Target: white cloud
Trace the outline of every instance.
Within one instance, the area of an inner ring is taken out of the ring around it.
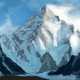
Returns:
[[[70,41],[72,49],[72,54],[74,55],[78,55],[78,54],[80,51],[80,44],[79,46],[80,42],[80,39],[78,35],[76,34],[78,33],[76,33],[72,35],[70,39]]]
[[[10,34],[18,28],[14,26],[9,16],[7,16],[5,22],[4,21],[3,25],[0,26],[0,35],[3,34],[7,34],[5,35]]]
[[[79,30],[80,32],[80,17],[77,17],[73,15],[69,15],[70,13],[69,12],[75,8],[72,6],[58,6],[49,4],[48,6],[47,4],[47,8],[48,8],[53,11],[53,13],[59,16],[60,18],[61,19],[65,21],[70,24],[73,24],[75,29],[75,30]]]

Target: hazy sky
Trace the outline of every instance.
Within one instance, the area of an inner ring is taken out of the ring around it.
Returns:
[[[47,4],[51,4],[50,3],[52,4],[59,5],[70,5],[75,6],[75,9],[70,12],[70,15],[79,15],[80,13],[79,9],[80,9],[79,5],[80,1],[80,0],[0,0],[0,25],[4,24],[6,17],[7,16],[9,16],[12,21],[14,25],[23,25],[28,19],[31,15],[37,15],[40,10],[41,7]]]

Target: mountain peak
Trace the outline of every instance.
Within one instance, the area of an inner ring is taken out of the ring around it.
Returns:
[[[39,71],[43,65],[44,68],[45,68],[44,65],[45,63],[47,66],[47,69],[44,69],[45,70],[45,71],[51,69],[49,70],[53,69],[54,65],[53,64],[59,63],[62,58],[63,57],[65,53],[67,53],[69,49],[68,50],[69,46],[67,42],[65,45],[64,41],[65,42],[64,40],[69,40],[70,34],[71,36],[72,31],[70,27],[70,25],[68,25],[64,20],[64,24],[60,22],[62,22],[62,20],[55,14],[54,13],[52,10],[46,7],[43,7],[42,9],[42,13],[38,14],[40,15],[32,16],[30,19],[27,23],[28,24],[24,24],[24,26],[19,28],[13,32],[14,33],[10,35],[12,36],[7,36],[6,40],[7,42],[7,46],[5,46],[5,42],[2,38],[2,46],[5,53],[8,57],[12,58],[12,60],[18,64],[20,66],[27,72],[34,73],[39,72]],[[62,44],[58,45],[58,42]],[[46,64],[50,64],[50,66],[49,66]],[[6,47],[9,46],[10,46],[10,48]],[[64,51],[62,50],[65,49]],[[41,58],[42,55],[42,60]],[[25,66],[22,65],[24,64]],[[49,57],[49,61],[48,60]],[[46,62],[47,60],[48,62]]]

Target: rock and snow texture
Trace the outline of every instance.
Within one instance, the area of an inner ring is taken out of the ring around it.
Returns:
[[[31,17],[30,19],[24,26],[17,29],[11,34],[7,35],[2,35],[1,40],[1,45],[5,54],[15,62],[24,70],[29,73],[33,73],[40,72],[40,69],[41,71],[41,72],[51,70],[52,68],[53,67],[53,70],[55,66],[59,66],[63,65],[69,61],[71,54],[71,45],[72,47],[75,46],[71,44],[74,44],[69,42],[70,39],[72,43],[72,40],[69,38],[72,36],[73,30],[73,25],[67,23],[58,16],[57,13],[53,12],[54,11],[49,8],[47,8],[46,6],[41,9],[41,13],[39,15]],[[44,68],[44,70],[41,69],[42,68],[45,66],[46,67],[47,63],[49,65],[49,64],[53,66],[51,66],[47,66],[47,69]],[[46,59],[46,56],[48,56],[49,58],[49,61],[51,61],[52,62],[48,62],[45,60]],[[41,62],[42,57],[44,56],[45,55],[45,58],[43,58],[44,60],[42,60],[44,62]],[[49,55],[48,55],[46,55],[46,51],[47,52],[49,52]],[[62,64],[62,63],[64,59],[64,64]],[[50,58],[49,56],[50,56],[52,57]],[[74,51],[74,48],[73,49]]]
[[[65,62],[69,61],[70,53],[70,48],[71,48],[70,46],[69,39],[71,35],[73,30],[72,31],[72,26],[68,24],[64,21],[60,20],[58,16],[53,13],[52,11],[45,7],[43,7],[41,11],[41,14],[30,18],[29,22],[22,27],[21,27],[16,30],[10,35],[6,36],[8,35],[3,35],[1,38],[1,43],[3,50],[8,57],[9,57],[21,67],[23,67],[21,68],[27,72],[31,73],[35,73],[39,71],[44,63],[45,59],[45,57],[42,63],[41,60],[41,56],[42,58],[44,54],[45,55],[46,52],[49,52],[49,54],[52,58],[53,59],[53,63],[52,66],[56,66],[54,65],[60,66],[60,64],[61,62],[64,57],[65,61]],[[50,69],[48,68],[45,70],[47,71]],[[38,55],[36,54],[38,51]],[[61,64],[61,65],[65,65],[63,64]]]
[[[39,73],[46,72],[47,71],[56,70],[57,68],[56,63],[53,59],[51,55],[47,52],[42,56],[41,60],[42,64],[42,65],[39,71]],[[46,66],[46,67],[45,68],[45,66]]]

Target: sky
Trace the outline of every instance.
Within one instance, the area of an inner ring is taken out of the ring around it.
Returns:
[[[9,17],[12,22],[15,26],[20,25],[21,26],[28,21],[29,17],[33,15],[33,16],[38,14],[40,10],[40,8],[44,6],[45,5],[49,4],[60,5],[67,5],[68,6],[69,5],[74,7],[75,5],[75,8],[68,13],[72,16],[78,16],[76,17],[80,16],[79,13],[80,15],[80,9],[79,11],[80,7],[80,4],[79,6],[80,0],[0,0],[0,25],[3,25],[5,22],[7,17]]]

